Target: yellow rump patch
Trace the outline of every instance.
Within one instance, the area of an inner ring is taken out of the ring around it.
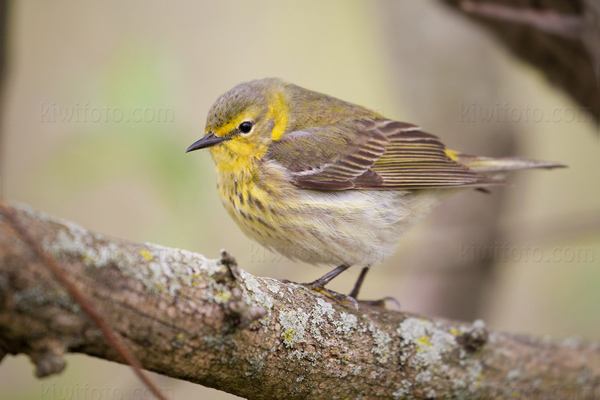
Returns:
[[[269,104],[270,110],[270,114],[274,121],[274,125],[272,133],[272,137],[273,141],[277,141],[281,139],[283,135],[288,126],[289,122],[289,107],[284,98],[282,92],[278,92],[271,97]]]
[[[452,160],[456,162],[460,161],[459,160],[458,155],[461,153],[458,151],[447,149],[445,151],[446,156],[450,158]]]

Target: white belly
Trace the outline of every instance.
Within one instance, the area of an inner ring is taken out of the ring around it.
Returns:
[[[353,190],[334,192],[303,190],[293,202],[286,207],[285,215],[277,233],[267,236],[252,232],[248,233],[265,246],[282,254],[288,258],[314,264],[339,265],[343,264],[364,266],[378,264],[392,255],[398,244],[400,236],[433,208],[438,202],[438,190],[406,191],[366,191]]]

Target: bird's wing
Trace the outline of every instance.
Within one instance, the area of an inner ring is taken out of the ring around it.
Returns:
[[[352,121],[334,126],[312,128],[302,131],[297,131],[286,134],[281,140],[271,144],[268,157],[279,162],[288,170],[292,183],[303,188],[326,190],[366,189],[413,189],[436,188],[459,186],[483,186],[504,183],[476,172],[454,160],[441,141],[435,136],[424,132],[418,127],[411,124],[381,119],[366,121]]]

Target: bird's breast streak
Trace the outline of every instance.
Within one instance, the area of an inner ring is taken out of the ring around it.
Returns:
[[[273,220],[274,216],[271,206],[270,191],[257,184],[255,179],[249,178],[245,179],[219,179],[218,188],[221,199],[227,210],[236,222],[247,234],[258,239],[261,237],[268,237],[274,234],[277,229],[277,225]]]

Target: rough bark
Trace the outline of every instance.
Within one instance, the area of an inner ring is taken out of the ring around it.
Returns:
[[[357,311],[297,285],[251,275],[237,267],[226,254],[221,260],[210,260],[198,254],[151,244],[139,244],[94,233],[76,225],[19,206],[15,211],[20,221],[45,250],[58,259],[69,278],[85,291],[110,324],[122,337],[147,370],[226,391],[249,399],[424,398],[544,398],[560,396],[591,399],[600,396],[600,349],[599,345],[573,340],[559,341],[486,331],[482,322],[468,323],[429,318],[363,306]],[[48,270],[13,230],[5,218],[0,218],[0,355],[24,353],[30,355],[41,376],[60,370],[64,352],[77,352],[119,362],[121,357],[104,341],[97,328],[56,282]]]
[[[484,0],[469,2],[462,0],[442,0],[446,3],[477,20],[495,33],[500,40],[517,56],[536,67],[546,76],[548,80],[562,89],[594,117],[597,123],[600,118],[600,0]],[[464,7],[465,2],[480,5],[506,6],[504,12],[497,8],[486,9],[484,14],[481,8]],[[509,9],[521,12],[523,17],[516,17]]]

